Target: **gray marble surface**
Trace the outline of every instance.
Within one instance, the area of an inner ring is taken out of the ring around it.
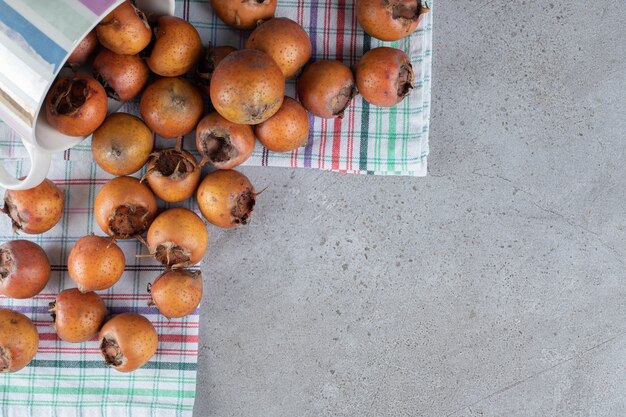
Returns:
[[[429,178],[392,178],[353,176],[302,170],[244,168],[257,187],[270,187],[260,196],[252,224],[234,231],[212,231],[210,252],[206,261],[195,416],[452,416],[626,416],[626,166],[626,4],[623,0],[573,1],[437,1],[435,12],[431,153]]]

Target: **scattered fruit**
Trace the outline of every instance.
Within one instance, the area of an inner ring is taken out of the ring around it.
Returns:
[[[96,195],[94,206],[95,217],[97,222],[104,233],[117,239],[127,239],[135,237],[147,231],[156,214],[157,208],[157,202],[154,195],[147,186],[141,183],[136,178],[124,176],[111,179]]]
[[[197,62],[202,50],[202,42],[197,30],[192,24],[180,18],[172,16],[162,16],[157,20],[156,37],[156,41],[147,62],[148,65],[153,72],[159,75],[169,77],[174,77],[183,75],[190,71]]]
[[[174,318],[180,318],[188,315],[194,312],[201,302],[203,291],[202,275],[200,271],[195,271],[180,269],[166,271],[160,275],[150,287],[151,300],[149,305],[155,305],[162,314],[169,319]]]
[[[91,150],[96,163],[105,171],[114,175],[128,175],[138,171],[145,165],[153,149],[153,140],[152,133],[142,120],[133,115],[125,113],[113,113],[106,118],[104,122],[93,134],[91,145]]]
[[[157,197],[166,202],[179,202],[192,197],[196,190],[200,180],[201,170],[194,156],[187,151],[174,148],[165,148],[157,151],[150,156],[147,167],[146,173],[142,179],[146,180]]]
[[[115,316],[105,323],[99,333],[100,349],[105,361],[105,366],[110,366],[120,372],[130,372],[139,368],[148,362],[156,352],[158,343],[158,338],[156,330],[150,321],[146,318],[138,314],[132,313],[123,313]]]
[[[282,105],[279,111],[265,122],[255,126],[254,133],[261,143],[269,150],[277,152],[286,152],[291,151],[307,144],[309,136],[309,116],[305,108],[295,100],[289,97],[285,97]]]
[[[60,339],[67,342],[78,343],[90,340],[96,336],[101,328],[107,314],[107,310],[103,301],[98,294],[91,292],[82,292],[75,288],[62,290],[57,296],[55,301],[50,303],[50,310],[54,323],[55,330]]]
[[[386,47],[379,47],[366,52],[357,65],[356,70],[356,81],[359,92],[368,103],[383,107],[390,107],[399,103],[410,94],[414,81],[414,76],[409,57],[402,50]]]
[[[308,111],[317,116],[323,118],[332,118],[337,117],[342,118],[345,110],[353,99],[357,92],[354,76],[349,67],[338,61],[330,60],[317,61],[306,67],[298,81],[297,87],[298,95],[303,105]]]
[[[113,99],[119,101],[128,101],[134,98],[141,92],[148,82],[149,74],[149,70],[143,59],[136,55],[124,55],[116,54],[107,49],[103,49],[96,57],[92,66],[92,71],[95,77],[103,86],[108,96]]]
[[[45,287],[48,282],[51,272],[51,268],[47,255],[41,247],[33,242],[25,240],[13,240],[3,243],[0,247],[0,293],[8,297],[18,299],[30,298],[41,292]]]
[[[146,239],[150,253],[157,260],[168,268],[181,268],[194,265],[201,261],[207,249],[209,237],[207,229],[201,218],[192,211],[185,208],[171,208],[158,215],[149,228]]]
[[[77,241],[71,250],[68,259],[68,274],[77,286],[80,291],[84,293],[91,291],[105,290],[113,286],[121,277],[125,268],[125,255],[118,245],[109,238],[92,235],[88,235],[81,238]]]
[[[138,53],[148,46],[152,38],[152,31],[144,13],[134,6],[133,2],[127,0],[115,9],[100,22],[96,27],[97,35],[101,44],[108,49],[117,54],[130,55],[134,55]]]
[[[85,136],[91,134],[105,119],[107,112],[107,95],[102,85],[92,77],[78,73],[71,76],[61,77],[54,82],[47,95],[45,102],[45,113],[48,124],[59,132],[69,136]]]
[[[357,19],[365,32],[378,39],[385,41],[395,41],[403,38],[409,35],[415,31],[419,25],[422,16],[430,10],[427,6],[422,5],[422,0],[356,0],[356,13]]]
[[[234,170],[218,170],[205,176],[197,191],[197,201],[201,212],[205,219],[212,224],[224,228],[233,228],[248,222],[256,201],[256,191],[246,176]]]
[[[211,5],[218,17],[228,25],[238,29],[248,30],[254,28],[261,21],[271,19],[274,15],[277,4],[277,0],[245,0],[241,1],[223,0],[210,0]]]
[[[38,350],[39,342],[39,336],[36,328],[32,321],[24,315],[16,311],[3,308],[0,308],[0,373],[12,373],[20,370],[30,363]]]
[[[56,225],[62,217],[64,209],[64,194],[63,190],[56,186],[52,181],[45,179],[41,184],[31,189],[18,191],[19,190],[8,190],[5,192],[3,212],[11,217],[14,232],[23,232],[29,234],[38,234],[46,232]]]
[[[146,124],[156,133],[164,138],[177,138],[192,131],[202,116],[203,110],[203,102],[200,93],[190,82],[182,78],[161,78],[147,87],[143,94],[140,104],[140,112]]]
[[[256,143],[252,127],[248,125],[232,123],[221,116],[215,111],[202,119],[199,123],[196,129],[196,146],[202,157],[200,164],[201,166],[208,162],[217,169],[231,169],[245,162],[251,155],[254,149]]]
[[[218,113],[226,119],[234,123],[245,124],[257,124],[263,122],[276,113],[282,104],[284,93],[284,77],[280,68],[271,57],[260,51],[246,49],[234,52],[225,57],[215,70],[211,79],[210,94],[212,103]]]
[[[312,51],[312,45],[308,35],[300,25],[291,19],[285,18],[274,18],[259,25],[251,34],[246,43],[246,48],[251,49],[255,49],[267,53],[280,67],[286,79],[294,78],[311,57]]]

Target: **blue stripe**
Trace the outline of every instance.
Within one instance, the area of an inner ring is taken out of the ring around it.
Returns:
[[[49,63],[53,64],[56,70],[62,65],[67,53],[64,49],[57,44],[8,5],[4,0],[0,0],[0,21],[12,31],[6,34],[9,38],[16,39],[16,33],[22,36],[30,45],[33,50]],[[21,45],[17,41],[16,45]]]

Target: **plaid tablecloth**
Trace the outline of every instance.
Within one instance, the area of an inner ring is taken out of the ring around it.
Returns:
[[[134,257],[146,251],[135,241],[119,242],[127,257],[126,272],[118,284],[101,295],[112,312],[134,311],[146,315],[155,325],[160,336],[158,353],[145,367],[131,374],[123,374],[104,368],[96,341],[73,345],[59,341],[51,327],[48,304],[60,290],[74,286],[66,272],[67,255],[75,241],[88,233],[102,234],[93,217],[93,201],[98,189],[111,177],[92,163],[89,140],[64,153],[55,155],[49,177],[65,190],[66,211],[60,223],[50,231],[40,236],[20,236],[38,243],[47,251],[54,269],[50,283],[40,295],[31,300],[11,300],[0,297],[0,306],[14,308],[35,320],[41,337],[39,352],[30,366],[15,374],[0,375],[0,417],[87,416],[131,417],[154,416],[191,416],[195,392],[199,316],[197,312],[185,319],[168,321],[146,306],[148,298],[146,287],[159,273],[160,269],[153,261]],[[409,98],[393,109],[383,109],[368,105],[358,96],[341,121],[312,118],[311,137],[308,146],[287,155],[269,152],[259,145],[247,165],[254,165],[316,168],[351,173],[387,175],[426,175],[430,96],[431,14],[427,14],[420,30],[409,38],[393,43],[383,43],[364,35],[357,25],[353,11],[353,0],[316,1],[280,0],[277,15],[289,17],[303,25],[312,37],[315,58],[339,59],[349,65],[355,64],[364,51],[385,44],[403,49],[411,56],[416,76],[416,87]],[[227,27],[213,15],[206,0],[177,0],[177,14],[195,24],[205,41],[242,47],[247,36]],[[27,172],[26,154],[14,132],[0,122],[0,156],[8,170],[20,176]],[[19,238],[12,233],[9,219],[3,215],[0,224],[0,241]],[[137,113],[137,103],[128,103],[124,110]],[[290,81],[287,92],[294,97],[295,84]],[[193,143],[193,133],[186,141],[186,146]],[[183,205],[195,209],[195,203],[191,201]],[[210,294],[206,294],[204,302],[210,302]]]

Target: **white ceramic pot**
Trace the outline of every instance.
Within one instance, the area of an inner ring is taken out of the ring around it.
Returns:
[[[83,141],[87,137],[70,137],[60,133],[49,126],[41,109],[50,86],[63,67],[68,57],[81,40],[111,11],[126,0],[0,0],[0,118],[19,134],[31,159],[30,171],[24,179],[16,179],[0,164],[0,187],[17,190],[33,188],[44,180],[49,170],[52,153],[64,151]],[[137,0],[136,5],[151,17],[174,14],[175,0]],[[112,103],[109,107],[110,111],[119,109],[120,103]]]

